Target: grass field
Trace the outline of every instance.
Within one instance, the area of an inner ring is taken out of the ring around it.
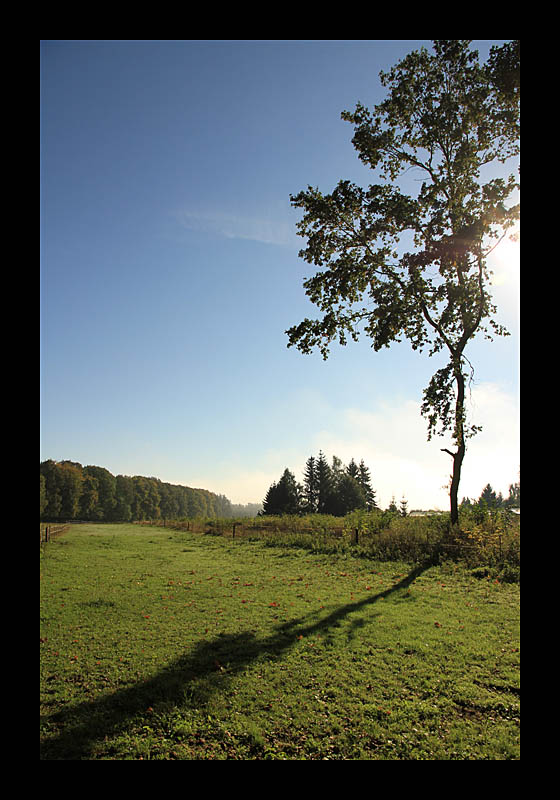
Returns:
[[[76,526],[41,549],[41,759],[52,760],[519,760],[519,584],[500,584],[454,564],[425,567],[289,548],[267,547],[265,543],[129,525],[91,525]]]

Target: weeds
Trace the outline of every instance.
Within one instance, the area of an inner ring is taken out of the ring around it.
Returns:
[[[449,514],[441,514],[425,517],[404,517],[397,513],[376,511],[372,512],[356,511],[343,518],[324,515],[268,517],[264,516],[249,520],[211,520],[186,523],[191,530],[201,530],[217,535],[233,535],[234,525],[236,537],[265,542],[266,546],[303,548],[317,553],[334,554],[348,554],[383,561],[399,560],[414,563],[451,561],[461,561],[470,567],[488,566],[495,577],[510,581],[520,581],[520,520],[505,510],[495,511],[477,507],[461,511],[459,526],[450,528]],[[179,528],[185,523],[171,523]]]

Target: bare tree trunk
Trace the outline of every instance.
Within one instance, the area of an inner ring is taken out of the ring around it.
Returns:
[[[465,386],[465,379],[459,364],[455,369],[455,376],[457,384],[457,394],[455,410],[455,428],[454,437],[457,444],[457,451],[453,453],[445,448],[441,449],[453,457],[453,470],[451,478],[450,493],[450,501],[451,525],[457,525],[459,520],[458,509],[458,492],[461,474],[462,465],[465,454],[464,425],[464,408]]]
[[[462,464],[465,452],[464,443],[453,456],[453,471],[450,490],[450,499],[451,525],[457,525],[459,520],[458,511],[458,491],[460,480]]]

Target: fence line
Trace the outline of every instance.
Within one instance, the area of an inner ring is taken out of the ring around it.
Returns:
[[[137,525],[153,527],[164,527],[175,530],[182,530],[196,533],[215,534],[234,538],[254,534],[309,534],[322,534],[341,539],[348,531],[341,527],[322,530],[315,527],[289,528],[277,524],[271,525],[261,525],[252,523],[232,522],[204,522],[194,519],[183,521],[160,519],[158,520],[143,520],[133,521]],[[358,529],[354,528],[350,534],[357,543]]]
[[[51,537],[58,535],[68,529],[71,525],[65,524],[61,525],[52,525],[40,526],[40,545],[51,541]]]
[[[348,538],[349,542],[356,545],[374,541],[379,536],[392,533],[388,531],[381,531],[377,532],[365,531],[355,528],[351,529],[340,527],[330,529],[304,528],[285,528],[277,524],[271,525],[262,525],[251,523],[221,521],[217,523],[194,520],[180,521],[160,519],[161,520],[142,520],[135,523],[141,525],[164,527],[175,530],[182,530],[204,534],[214,534],[234,538],[245,538],[254,534],[261,535],[265,534],[276,535],[280,534],[289,535],[321,535],[337,539]],[[432,538],[427,531],[425,545],[429,547],[434,547],[440,551],[480,550],[481,542],[463,541],[448,542]],[[502,533],[493,533],[489,532],[482,535],[484,546],[493,546],[501,557],[505,542]]]

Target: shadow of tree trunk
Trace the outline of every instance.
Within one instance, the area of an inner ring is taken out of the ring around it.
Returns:
[[[264,655],[281,656],[302,637],[326,631],[354,613],[407,587],[432,564],[427,563],[413,569],[405,578],[383,592],[340,607],[318,620],[306,623],[305,617],[280,624],[272,635],[259,639],[251,632],[222,635],[211,641],[203,641],[190,653],[180,657],[153,677],[90,702],[84,702],[44,717],[43,721],[60,728],[60,732],[43,743],[40,754],[41,760],[87,760],[94,757],[95,743],[119,734],[136,715],[142,720],[148,708],[161,703],[181,705],[189,699],[202,707],[215,692],[225,691],[230,679]]]

